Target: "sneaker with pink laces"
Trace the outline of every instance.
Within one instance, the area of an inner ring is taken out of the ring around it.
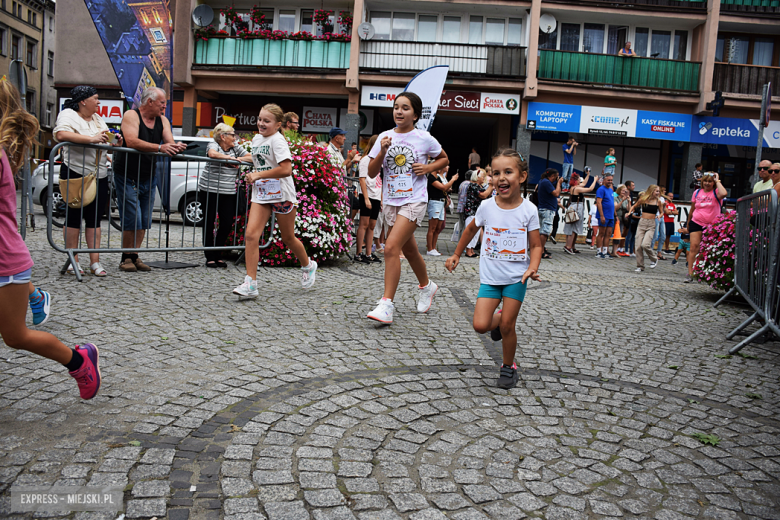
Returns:
[[[99,352],[97,347],[93,344],[88,343],[80,346],[76,346],[75,352],[83,357],[83,365],[77,370],[68,373],[76,380],[79,387],[81,398],[86,400],[91,399],[98,393],[101,383],[101,376],[99,366]]]

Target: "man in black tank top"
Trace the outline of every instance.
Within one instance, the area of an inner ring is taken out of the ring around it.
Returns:
[[[154,204],[156,183],[154,168],[156,157],[152,155],[141,155],[126,153],[115,153],[113,167],[115,178],[117,201],[122,223],[122,247],[128,249],[142,247],[146,229],[151,228],[151,217]],[[170,123],[164,115],[166,104],[166,92],[159,88],[153,87],[143,91],[139,108],[125,112],[122,121],[121,130],[126,146],[145,153],[161,152],[171,156],[186,149],[186,144],[174,142]],[[150,271],[150,267],[142,262],[136,253],[123,252],[120,270],[127,272]]]

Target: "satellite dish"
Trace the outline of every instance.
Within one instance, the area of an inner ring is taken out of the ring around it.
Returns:
[[[214,14],[213,10],[210,6],[205,4],[201,4],[194,9],[192,13],[192,19],[194,24],[200,27],[204,27],[210,25],[214,18]]]
[[[375,29],[371,23],[365,22],[358,25],[358,33],[359,37],[363,40],[370,40],[374,37],[375,33]]]
[[[539,27],[542,32],[546,34],[549,34],[556,30],[557,22],[554,16],[550,14],[543,14],[539,20]]]

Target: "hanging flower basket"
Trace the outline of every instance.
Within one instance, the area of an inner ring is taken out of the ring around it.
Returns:
[[[701,258],[694,268],[694,276],[700,281],[717,290],[727,291],[734,286],[735,264],[735,234],[736,214],[734,210],[727,213],[720,215],[713,225],[704,228],[700,249]]]

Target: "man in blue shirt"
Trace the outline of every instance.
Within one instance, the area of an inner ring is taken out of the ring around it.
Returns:
[[[597,238],[599,249],[596,258],[606,259],[611,257],[608,253],[608,247],[614,231],[615,221],[615,209],[613,185],[613,175],[605,175],[602,186],[598,188],[596,195],[596,204],[598,209],[599,227],[599,234]]]
[[[563,186],[564,191],[569,189],[569,180],[574,169],[573,158],[576,153],[578,144],[573,136],[569,136],[567,143],[562,146],[564,159],[563,160],[563,167],[562,176],[564,181]]]
[[[542,174],[542,178],[537,188],[538,204],[538,209],[540,226],[539,230],[543,249],[552,231],[554,218],[558,210],[558,198],[561,192],[561,186],[563,179],[558,176],[558,171],[554,169],[548,169]],[[550,258],[550,254],[545,248],[542,258]]]

